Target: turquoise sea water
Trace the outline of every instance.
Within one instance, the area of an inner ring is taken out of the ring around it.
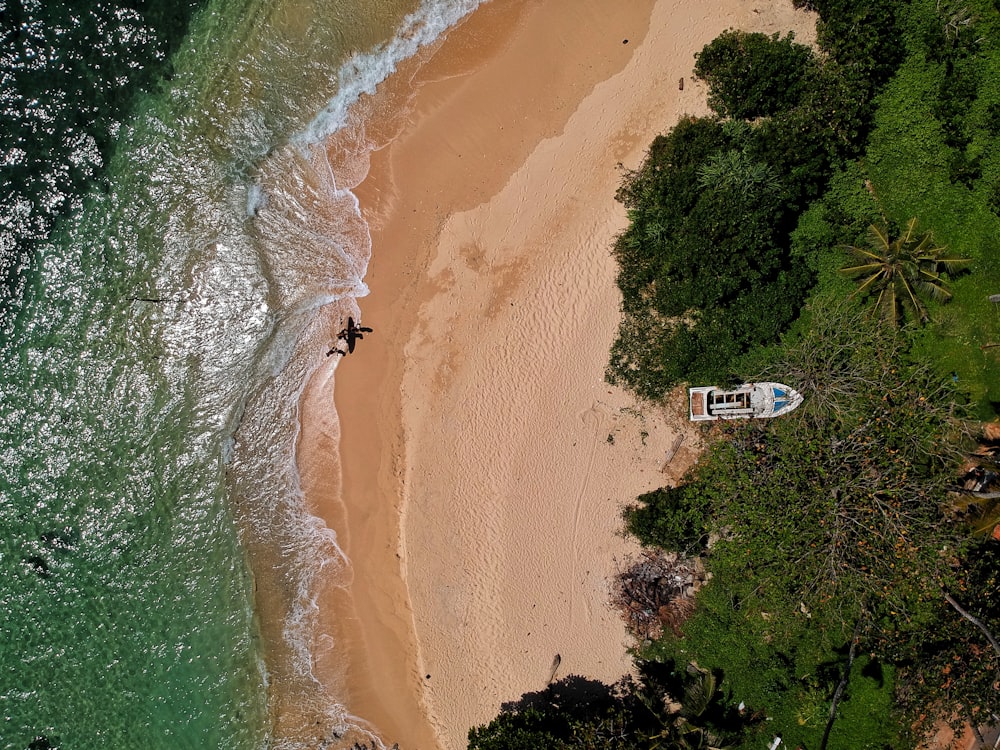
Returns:
[[[313,599],[317,586],[350,575],[334,534],[304,508],[295,469],[296,401],[305,378],[321,364],[331,331],[367,291],[362,280],[373,248],[351,189],[365,176],[371,144],[349,106],[420,45],[432,40],[478,4],[477,0],[214,0],[202,4],[0,0],[4,39],[0,60],[0,270],[4,279],[0,313],[0,748],[294,748],[365,738],[363,717],[350,717],[311,673],[318,643],[337,654],[325,634],[316,632]],[[320,144],[340,129],[350,147],[331,158]]]

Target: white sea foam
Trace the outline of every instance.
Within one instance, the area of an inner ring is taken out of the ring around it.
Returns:
[[[252,217],[256,215],[259,209],[266,206],[267,198],[263,190],[259,184],[254,184],[250,186],[247,195],[247,206],[246,213],[248,217]]]
[[[255,356],[255,373],[251,380],[259,385],[240,409],[240,440],[231,454],[237,493],[245,500],[245,519],[252,537],[275,550],[272,569],[258,573],[271,577],[292,596],[284,611],[281,633],[291,660],[280,672],[293,674],[292,685],[270,685],[278,691],[292,687],[297,705],[306,704],[333,737],[346,733],[384,748],[366,721],[348,714],[333,693],[337,687],[322,684],[315,673],[318,649],[332,641],[321,629],[318,597],[325,588],[349,586],[353,576],[349,560],[337,543],[337,534],[307,506],[295,457],[301,429],[298,408],[304,386],[321,365],[334,370],[340,362],[330,362],[321,356],[340,315],[362,319],[356,300],[369,292],[364,281],[372,251],[370,231],[352,190],[366,174],[371,145],[362,135],[350,142],[357,154],[346,154],[344,164],[332,164],[323,143],[339,130],[351,126],[351,107],[394,72],[399,63],[436,39],[486,0],[426,0],[420,9],[406,17],[393,39],[368,53],[355,55],[339,69],[337,93],[309,125],[290,139],[290,147],[272,149],[245,195],[245,211],[253,243],[261,254],[260,267],[272,309],[271,328]],[[273,737],[273,748],[305,747],[289,737]]]
[[[434,42],[447,30],[487,0],[426,0],[419,9],[406,17],[399,31],[392,40],[370,52],[355,55],[342,66],[339,72],[338,93],[309,124],[305,129],[293,137],[292,141],[301,147],[322,141],[346,125],[350,108],[364,94],[372,94],[378,85],[393,73],[400,62],[414,55],[420,47]]]

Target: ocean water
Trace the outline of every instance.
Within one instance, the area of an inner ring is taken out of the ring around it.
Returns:
[[[343,710],[335,690],[313,676],[318,651],[335,663],[338,644],[318,629],[314,598],[319,586],[349,582],[350,568],[330,530],[304,506],[294,460],[298,398],[306,378],[321,365],[332,336],[348,313],[358,317],[368,261],[375,252],[352,190],[367,174],[372,112],[357,106],[399,62],[446,31],[482,0],[207,0],[202,3],[26,0],[0,0],[0,176],[0,618],[0,748],[126,749],[339,747],[372,738],[371,726]]]

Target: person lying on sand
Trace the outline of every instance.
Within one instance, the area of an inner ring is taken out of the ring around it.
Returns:
[[[364,338],[363,333],[368,332],[372,332],[373,328],[357,326],[354,321],[353,317],[349,317],[347,327],[341,330],[338,334],[338,341],[343,340],[347,341],[348,348],[346,352],[339,348],[339,344],[326,353],[328,357],[336,353],[342,356],[353,352],[355,347],[356,341]]]

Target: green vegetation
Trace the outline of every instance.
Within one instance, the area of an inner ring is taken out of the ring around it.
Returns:
[[[675,658],[695,658],[701,665],[724,671],[730,696],[779,719],[786,742],[817,747],[827,720],[799,720],[817,713],[811,701],[828,707],[852,643],[864,651],[870,671],[877,668],[885,691],[884,665],[891,667],[897,689],[911,693],[935,678],[922,665],[936,647],[928,647],[927,634],[943,632],[954,615],[941,591],[959,591],[965,557],[975,543],[948,514],[943,500],[971,439],[952,383],[923,364],[908,359],[906,334],[849,306],[814,309],[802,336],[774,350],[764,378],[780,372],[813,395],[797,412],[771,424],[730,424],[685,484],[671,491],[700,502],[702,538],[715,537],[705,554],[714,580],[703,590],[695,617],[684,628],[685,638],[658,647]],[[627,510],[628,527],[648,544],[664,544],[663,535],[643,536],[663,524],[663,509],[644,504]],[[853,747],[837,726],[829,747]],[[845,707],[858,698],[851,681]],[[878,694],[882,707],[889,711],[889,694]],[[885,714],[877,723],[892,727]]]
[[[680,485],[645,493],[624,511],[627,530],[648,546],[700,558],[711,577],[696,595],[691,618],[636,646],[643,673],[687,664],[714,678],[712,737],[698,736],[699,746],[765,747],[779,733],[788,748],[913,748],[937,720],[985,724],[1000,711],[1000,542],[989,536],[999,517],[997,445],[983,446],[981,422],[996,419],[1000,402],[1000,306],[991,300],[1000,287],[1000,10],[988,0],[799,0],[819,14],[817,55],[786,37],[727,31],[698,54],[696,74],[708,83],[714,117],[686,119],[652,144],[644,164],[624,177],[619,193],[631,221],[615,247],[624,315],[608,369],[608,379],[656,401],[676,385],[778,380],[805,394],[797,412],[773,421],[721,423],[707,428],[708,447]],[[615,748],[686,747],[679,738],[623,721]],[[661,705],[684,692],[656,680],[639,680],[638,693]],[[974,476],[992,486],[961,487],[972,458],[981,467]],[[531,747],[583,747],[572,733]],[[620,689],[621,706],[643,704]],[[497,721],[520,722],[512,708]],[[674,713],[663,726],[682,726]]]
[[[808,47],[794,43],[794,35],[788,34],[784,39],[777,34],[770,37],[759,33],[746,33],[730,30],[723,33],[696,55],[695,76],[707,82],[710,88],[709,104],[720,116],[746,120],[779,114],[798,105],[809,81],[811,67],[815,64],[813,55]]]
[[[721,36],[698,55],[697,74],[711,84],[710,98],[719,116],[686,120],[654,142],[642,167],[626,174],[617,197],[629,210],[630,226],[615,244],[623,302],[623,320],[611,354],[608,377],[650,399],[660,398],[671,387],[682,381],[726,382],[733,376],[739,356],[774,341],[795,319],[815,278],[807,257],[793,252],[793,230],[810,200],[822,192],[836,163],[856,152],[851,137],[861,129],[864,106],[836,63],[822,63],[809,48],[784,38],[730,31]],[[772,86],[768,76],[779,76]]]
[[[714,750],[739,740],[746,724],[737,710],[723,705],[714,673],[691,662],[681,669],[673,661],[651,661],[638,664],[639,678],[625,677],[612,686],[572,676],[552,684],[543,692],[524,695],[519,702],[504,706],[502,713],[489,725],[472,729],[469,735],[469,750],[623,750],[640,747],[686,750]]]
[[[858,293],[862,296],[876,294],[875,308],[882,319],[895,325],[899,323],[908,312],[921,323],[928,323],[929,317],[921,298],[926,297],[940,301],[947,301],[953,296],[947,289],[941,272],[954,272],[968,264],[970,259],[956,258],[945,254],[945,248],[934,246],[931,232],[916,234],[917,218],[912,218],[903,233],[891,242],[886,228],[870,225],[870,248],[850,246],[846,248],[860,263],[842,268],[841,272],[860,281]]]

